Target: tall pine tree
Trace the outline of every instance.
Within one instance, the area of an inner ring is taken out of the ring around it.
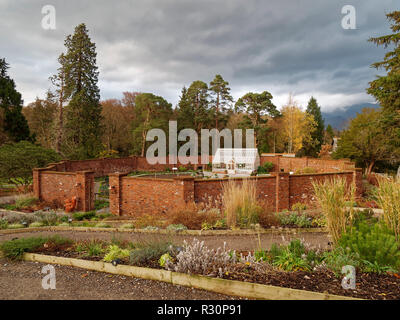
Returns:
[[[276,107],[272,102],[272,95],[267,91],[260,93],[255,93],[249,92],[239,99],[235,105],[235,110],[245,112],[244,120],[241,124],[242,129],[253,128],[255,131],[255,145],[259,150],[261,152],[265,152],[269,151],[269,145],[267,135],[269,128],[267,124],[269,116],[273,118],[279,116],[280,114]]]
[[[395,11],[386,15],[389,21],[392,22],[391,27],[393,34],[391,34],[375,38],[370,38],[369,41],[374,43],[378,46],[382,46],[387,49],[390,46],[394,49],[386,53],[384,57],[383,61],[372,64],[373,68],[386,70],[386,75],[377,77],[374,81],[370,82],[370,86],[367,90],[379,103],[382,108],[382,116],[380,125],[382,125],[387,136],[390,136],[390,143],[393,154],[393,158],[392,162],[399,161],[400,147],[400,40],[400,11]]]
[[[206,83],[198,80],[193,82],[188,89],[183,88],[181,98],[178,105],[178,115],[177,113],[178,127],[179,129],[190,128],[194,129],[199,135],[201,130],[210,127],[211,113],[210,115],[208,96],[208,87]]]
[[[65,109],[65,130],[64,153],[71,158],[78,159],[92,158],[97,156],[102,149],[101,138],[103,129],[101,123],[102,118],[101,113],[100,95],[98,85],[98,68],[96,64],[96,49],[95,45],[90,39],[86,26],[82,23],[76,27],[73,35],[69,35],[64,42],[67,50],[60,61],[64,78],[63,99],[69,102]]]
[[[312,133],[310,142],[304,145],[303,149],[304,155],[308,156],[317,157],[323,143],[324,139],[324,120],[321,113],[321,109],[317,102],[317,100],[312,96],[309,101],[305,112],[312,116],[313,116],[316,126],[314,131]]]
[[[3,131],[8,138],[7,140],[18,142],[22,140],[32,140],[28,124],[26,119],[22,113],[23,101],[20,93],[16,89],[15,83],[7,74],[8,65],[5,59],[0,59],[0,109],[3,127],[0,131]]]
[[[233,102],[233,98],[230,94],[229,82],[225,81],[221,75],[217,74],[213,80],[210,83],[209,87],[210,93],[213,99],[212,100],[215,112],[215,127],[217,130],[220,122],[227,122],[226,115],[226,110],[229,104]]]

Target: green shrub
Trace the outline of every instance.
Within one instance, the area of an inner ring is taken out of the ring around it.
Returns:
[[[113,260],[127,258],[125,257],[129,257],[130,254],[128,249],[123,249],[116,245],[111,245],[107,248],[106,253],[104,260],[106,262],[112,262]]]
[[[152,242],[150,243],[141,244],[130,253],[130,264],[135,265],[145,265],[154,261],[158,261],[163,254],[167,253],[171,253],[171,242]]]
[[[313,168],[309,167],[304,167],[306,168],[298,169],[294,172],[296,173],[294,174],[312,174],[317,172],[317,170]]]
[[[86,219],[88,220],[96,216],[96,215],[95,211],[91,211],[87,212],[76,212],[72,214],[74,220],[81,221]]]
[[[260,261],[267,262],[285,271],[299,271],[297,270],[310,271],[314,265],[318,265],[322,260],[321,255],[317,252],[313,250],[306,250],[304,244],[300,240],[296,239],[290,242],[287,246],[275,244],[272,245],[269,251],[261,249],[255,251],[255,257],[256,261]]]
[[[98,219],[105,219],[113,215],[110,213],[97,213],[96,216]]]
[[[279,223],[284,226],[294,226],[302,228],[311,227],[312,225],[312,217],[308,216],[305,212],[300,214],[296,212],[287,213],[285,212],[279,212],[275,214],[275,215]]]
[[[292,205],[292,210],[295,211],[302,211],[307,209],[307,208],[306,204],[298,202]]]
[[[217,220],[214,225],[213,227],[216,229],[225,229],[227,228],[226,219],[219,219],[221,220]]]
[[[38,220],[38,222],[40,222],[45,226],[52,226],[57,225],[59,218],[56,213],[52,212],[48,212],[40,211],[41,212],[36,212],[35,214]]]
[[[82,242],[76,245],[75,250],[80,253],[85,252],[85,256],[93,257],[96,256],[100,256],[104,253],[105,249],[103,248],[103,244],[101,241],[97,240],[91,240],[83,242]]]
[[[359,254],[352,252],[350,248],[345,249],[341,247],[338,247],[331,251],[327,251],[323,253],[323,260],[328,268],[335,273],[335,275],[339,277],[341,275],[342,267],[348,265],[350,265],[356,268],[360,265],[359,258]]]
[[[63,216],[58,220],[62,223],[68,223],[69,221],[69,216],[67,215],[65,215]]]
[[[112,227],[110,225],[103,222],[100,222],[96,224],[95,227],[98,228],[108,228]]]
[[[212,224],[207,222],[203,222],[201,226],[201,230],[211,230],[213,229],[213,225]]]
[[[285,271],[297,271],[301,270],[305,271],[309,271],[312,269],[312,265],[314,265],[319,262],[320,258],[317,253],[310,250],[307,251],[303,243],[300,240],[296,239],[290,242],[288,246],[276,246],[271,250],[269,255],[273,265]]]
[[[39,222],[34,222],[30,224],[29,227],[31,228],[42,227],[43,225],[43,223]]]
[[[109,201],[105,200],[95,200],[95,203],[94,204],[95,210],[98,210],[109,207]]]
[[[269,262],[271,262],[271,256],[268,251],[263,249],[258,249],[260,250],[255,250],[254,254],[256,261]]]
[[[71,243],[71,240],[57,236],[53,236],[51,237],[34,237],[17,239],[4,242],[0,244],[0,250],[3,252],[4,256],[10,259],[21,259],[24,252],[32,252],[42,246],[46,243],[51,243],[56,245],[60,245],[64,244]]]
[[[0,148],[0,179],[9,183],[27,186],[32,182],[32,172],[33,168],[42,168],[47,166],[47,164],[60,160],[60,156],[53,150],[44,148],[26,141],[21,141],[17,143],[5,143]]]
[[[177,232],[187,230],[187,227],[185,225],[181,224],[172,224],[168,225],[166,229],[169,231],[172,231]]]
[[[348,229],[347,232],[343,234],[339,241],[339,245],[344,248],[348,248],[353,252],[358,254],[361,262],[369,266],[374,265],[393,268],[397,270],[400,266],[400,254],[399,245],[393,232],[387,228],[385,224],[381,222],[369,224],[368,221],[360,221],[351,228]]]
[[[8,227],[8,222],[5,218],[1,218],[0,221],[0,229],[7,229]]]
[[[26,227],[22,224],[18,223],[13,223],[15,224],[10,224],[8,225],[8,229],[16,229],[22,228]]]
[[[263,165],[258,167],[257,169],[257,173],[260,174],[267,174],[271,171],[274,166],[275,165],[271,162],[265,162]]]
[[[169,253],[166,253],[162,255],[159,260],[159,264],[162,268],[163,267],[166,265],[167,261],[172,261],[172,259],[173,259]]]
[[[134,229],[134,224],[130,223],[127,223],[122,225],[121,224],[120,228],[127,229]]]
[[[59,223],[58,226],[66,227],[70,227],[71,225],[67,222],[61,222],[63,223]]]
[[[314,227],[326,227],[326,217],[325,219],[324,215],[318,215],[320,216],[313,217],[312,220],[311,225]]]
[[[38,199],[34,197],[29,197],[25,198],[21,198],[16,200],[15,204],[15,208],[18,209],[26,208],[31,206],[37,203],[38,201]]]

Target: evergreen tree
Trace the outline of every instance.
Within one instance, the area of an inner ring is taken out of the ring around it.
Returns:
[[[35,136],[36,142],[42,146],[42,147],[50,149],[54,147],[54,139],[55,135],[54,124],[54,120],[57,110],[57,102],[55,98],[52,93],[48,90],[46,100],[36,98],[35,102],[30,103],[29,105],[23,108],[23,113],[28,122],[31,133]]]
[[[133,137],[134,143],[132,153],[144,156],[148,145],[152,144],[152,142],[146,142],[147,132],[151,129],[156,128],[164,130],[164,132],[168,132],[168,122],[172,114],[172,105],[160,96],[156,96],[151,93],[141,93],[135,97],[135,119],[132,123],[133,131]]]
[[[333,139],[335,135],[334,131],[331,125],[329,123],[325,130],[324,143],[327,144],[332,145],[333,141]]]
[[[212,98],[213,107],[214,105],[215,128],[218,129],[219,121],[223,122],[227,121],[225,113],[227,108],[230,105],[228,104],[233,102],[233,98],[230,94],[229,82],[225,81],[221,75],[217,74],[214,79],[214,80],[210,82],[209,90],[213,99]]]
[[[178,117],[177,117],[179,129],[188,128],[193,128],[199,134],[201,129],[209,127],[211,115],[210,114],[208,96],[208,88],[207,84],[202,81],[194,81],[188,89],[183,88],[181,98],[178,105]]]
[[[57,153],[62,154],[62,144],[64,136],[64,103],[65,97],[64,99],[65,77],[65,57],[63,53],[58,57],[58,62],[60,63],[60,67],[58,69],[58,73],[49,78],[56,88],[56,92],[55,95],[57,96],[58,104],[57,109],[58,107],[57,117],[55,117],[54,121],[56,129],[55,140],[55,149]]]
[[[32,140],[32,139],[27,121],[22,113],[23,101],[20,93],[16,89],[15,83],[7,74],[8,65],[5,59],[0,59],[0,107],[2,116],[3,128],[1,128],[10,140],[17,142],[23,140]]]
[[[91,41],[85,24],[80,24],[75,29],[74,34],[67,37],[65,43],[67,50],[63,58],[59,60],[62,65],[61,69],[64,74],[63,100],[68,100],[69,102],[65,109],[66,113],[65,118],[65,141],[64,145],[65,153],[71,158],[80,159],[96,157],[102,149],[101,138],[103,128],[101,124],[102,117],[101,112],[100,95],[98,85],[98,68],[96,64],[96,51],[95,44]]]
[[[368,176],[372,171],[377,163],[391,161],[393,154],[390,149],[388,141],[390,140],[385,131],[379,124],[381,116],[381,111],[378,109],[370,109],[366,108],[353,119],[352,119],[347,130],[342,133],[341,138],[338,143],[338,147],[336,151],[333,155],[336,158],[349,158],[356,161],[357,166],[361,166],[365,168],[365,172]]]
[[[321,113],[321,109],[317,102],[317,100],[313,97],[311,97],[308,103],[307,107],[306,112],[313,117],[316,125],[315,129],[312,133],[310,143],[305,144],[303,148],[304,152],[304,155],[308,156],[317,157],[323,143],[324,139],[324,120]]]
[[[393,45],[393,50],[386,53],[383,61],[372,64],[372,67],[379,69],[383,68],[388,73],[383,76],[378,76],[375,80],[371,82],[367,92],[373,96],[379,103],[382,108],[382,117],[379,125],[383,127],[386,135],[390,137],[390,144],[393,152],[397,154],[400,149],[400,79],[399,75],[400,71],[400,11],[395,11],[386,15],[388,20],[392,22],[391,29],[394,33],[376,38],[370,38],[369,41],[374,43],[378,46],[382,46],[386,48]]]
[[[235,105],[235,110],[245,112],[244,120],[241,125],[242,128],[253,128],[255,131],[255,144],[259,149],[262,152],[268,151],[269,147],[267,139],[268,128],[267,124],[268,120],[267,117],[278,117],[280,114],[276,107],[272,102],[272,96],[269,92],[265,91],[261,93],[248,93],[239,99]]]

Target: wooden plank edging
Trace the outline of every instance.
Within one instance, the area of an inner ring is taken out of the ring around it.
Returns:
[[[278,300],[361,300],[355,298],[302,290],[279,287],[268,285],[209,277],[198,275],[192,275],[174,272],[166,270],[138,267],[134,266],[120,265],[114,266],[110,263],[99,261],[93,261],[71,258],[60,257],[31,253],[25,253],[23,259],[28,261],[64,265],[90,270],[151,280],[160,281],[183,286],[196,288],[223,294],[250,298],[255,299]]]

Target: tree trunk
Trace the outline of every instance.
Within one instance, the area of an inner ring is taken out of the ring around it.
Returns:
[[[61,84],[59,97],[59,101],[58,120],[57,132],[56,145],[56,152],[61,155],[61,145],[63,133],[63,100],[64,80],[64,75],[62,75],[61,80]]]
[[[218,124],[219,108],[219,92],[217,95],[216,110],[216,127],[215,127],[218,131]]]
[[[367,168],[367,170],[366,175],[369,176],[372,172],[373,168],[375,164],[375,162],[373,159],[369,164]]]

